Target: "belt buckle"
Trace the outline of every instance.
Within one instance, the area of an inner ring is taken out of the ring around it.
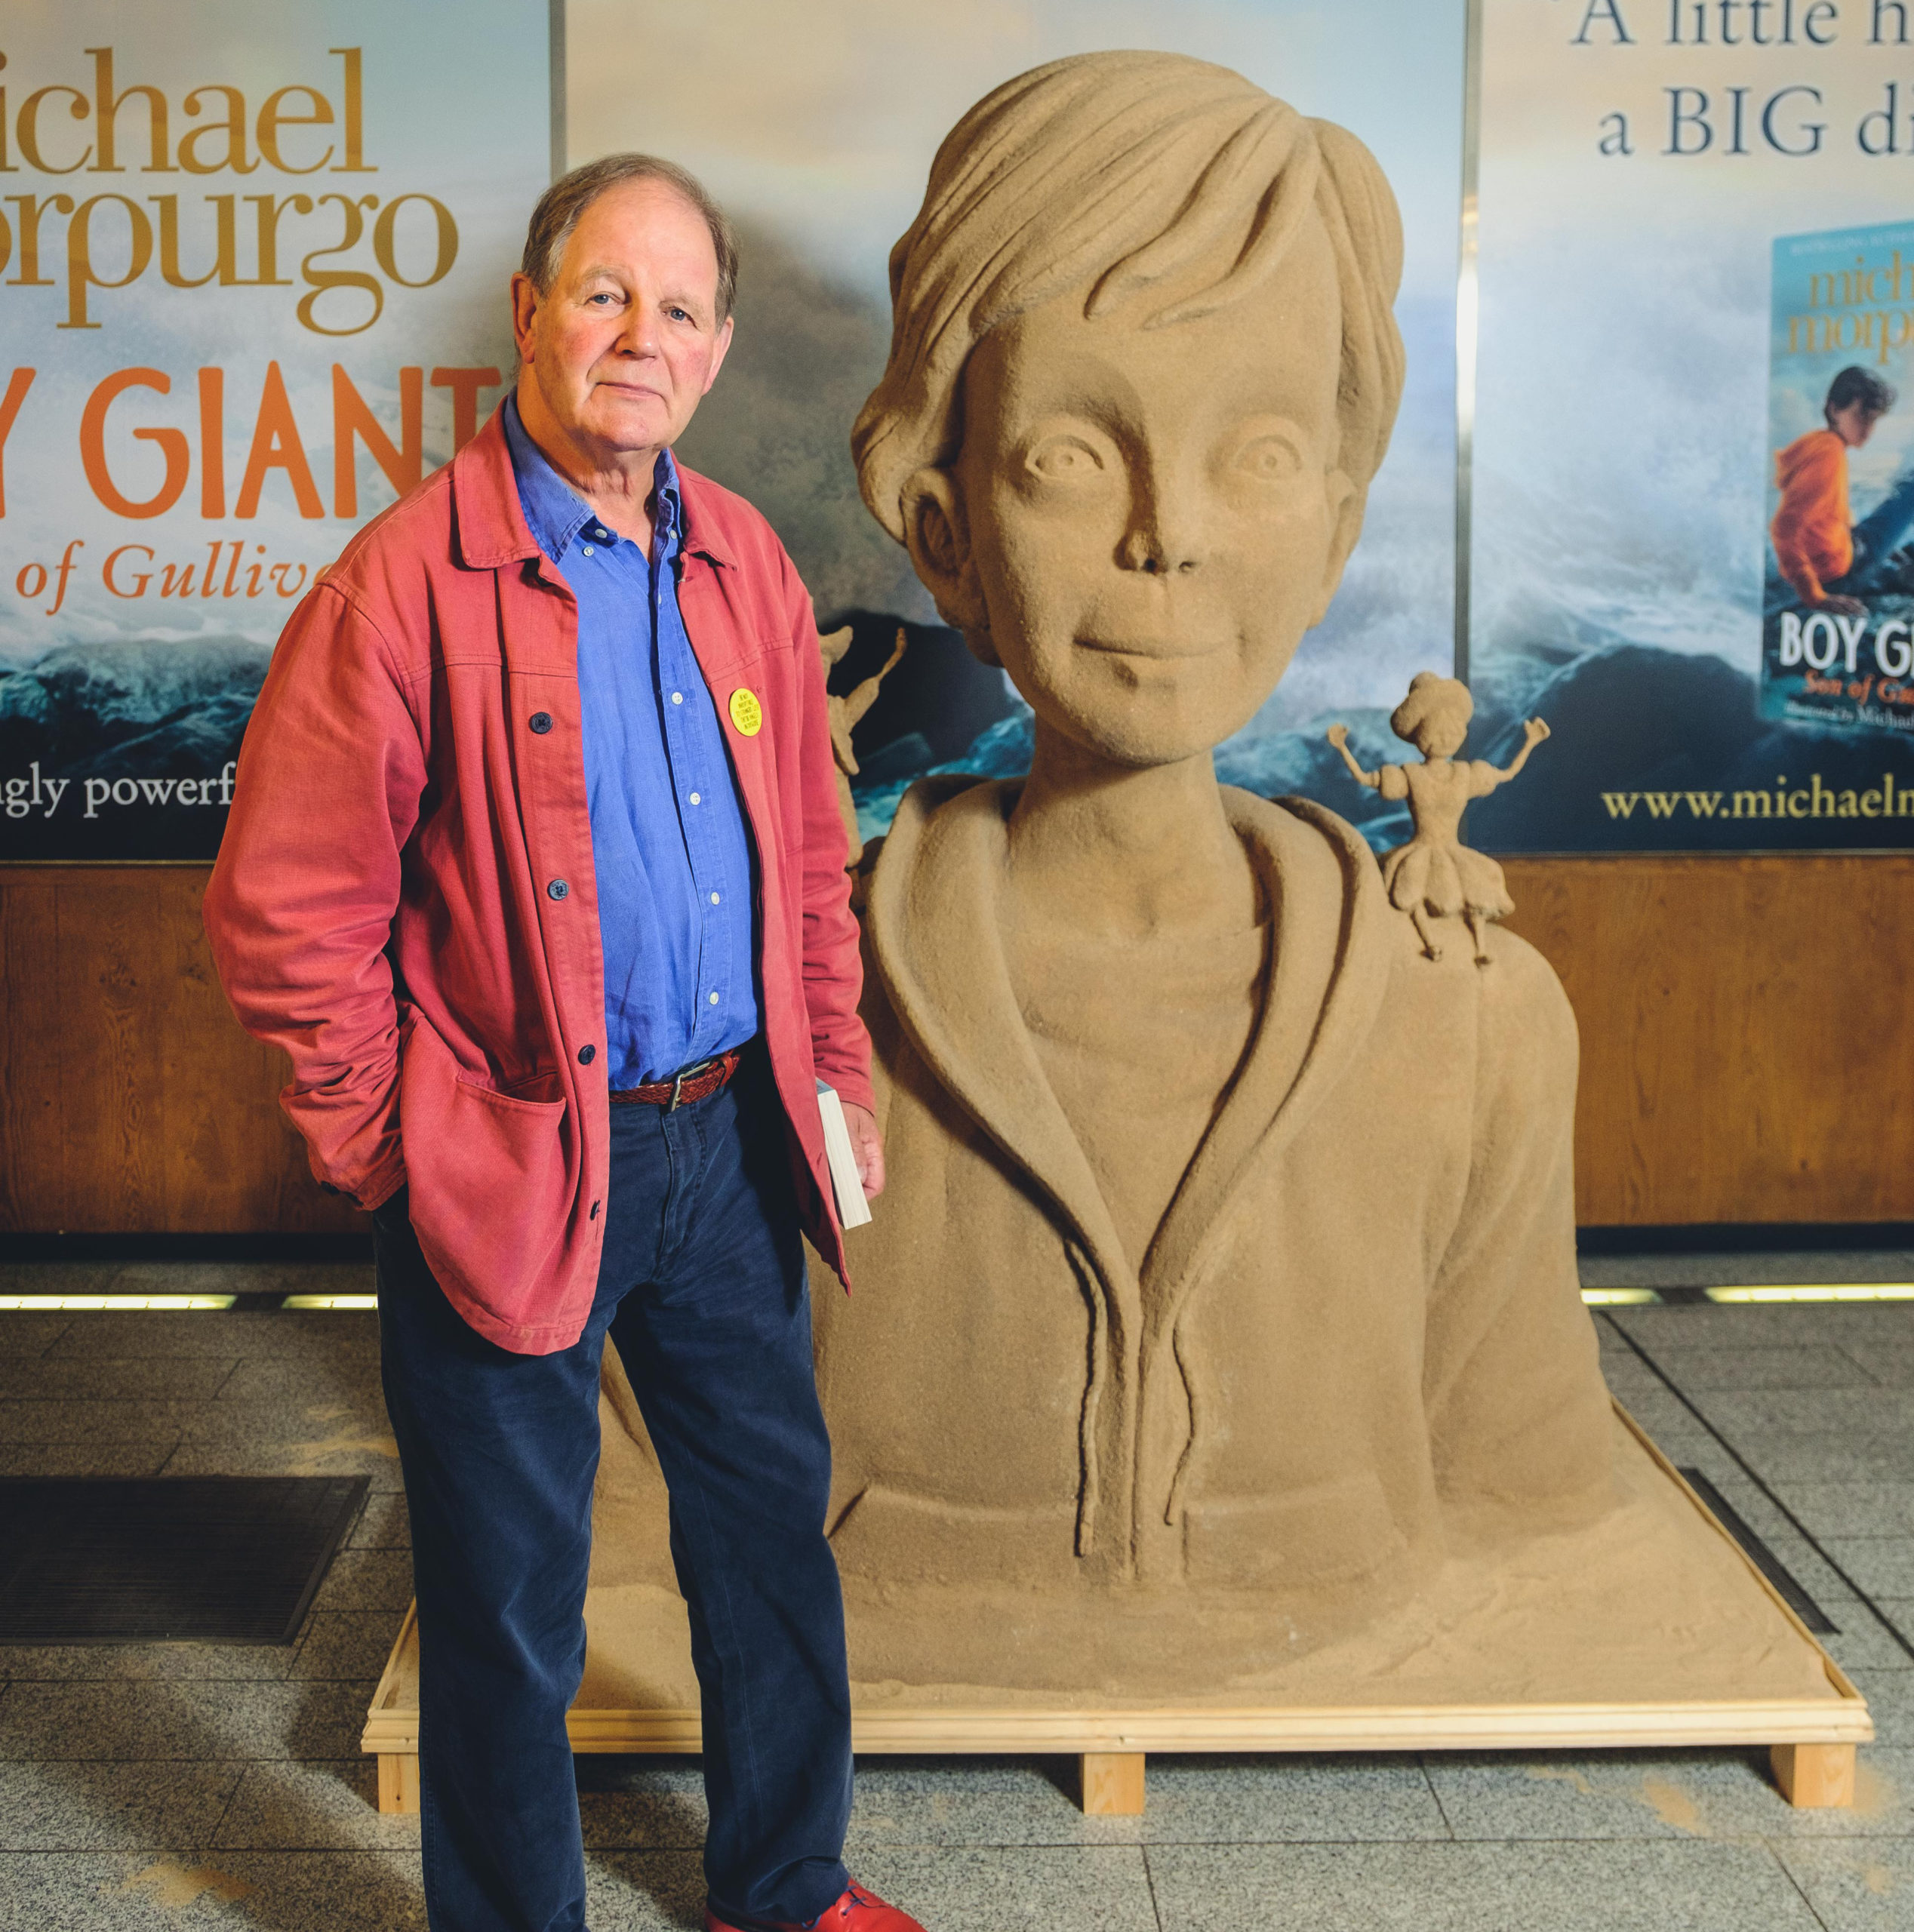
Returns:
[[[687,1076],[685,1072],[681,1071],[673,1078],[670,1099],[665,1110],[667,1113],[676,1111],[681,1104],[682,1090]]]

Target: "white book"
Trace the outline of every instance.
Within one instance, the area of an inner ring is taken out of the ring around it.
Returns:
[[[840,1097],[833,1088],[821,1081],[817,1081],[817,1093],[827,1156],[841,1226],[846,1230],[870,1223],[872,1217],[864,1193]]]

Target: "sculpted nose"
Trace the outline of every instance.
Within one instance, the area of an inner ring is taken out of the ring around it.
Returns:
[[[1195,518],[1159,494],[1138,503],[1135,517],[1119,548],[1119,562],[1126,569],[1161,576],[1192,574],[1204,560],[1207,551]]]

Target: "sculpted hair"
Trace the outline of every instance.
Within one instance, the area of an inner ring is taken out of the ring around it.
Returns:
[[[700,213],[709,229],[718,264],[715,324],[722,324],[732,312],[738,268],[738,248],[734,231],[722,210],[691,172],[666,159],[635,152],[611,155],[571,171],[552,184],[537,202],[528,226],[521,270],[543,294],[549,291],[559,272],[566,245],[586,209],[608,190],[632,181],[657,180],[671,187]]]
[[[1473,715],[1473,698],[1467,687],[1459,680],[1425,670],[1413,677],[1408,694],[1392,715],[1389,724],[1395,736],[1408,743],[1417,743],[1418,732],[1428,724],[1464,731]]]
[[[1306,118],[1229,69],[1169,54],[1113,51],[1051,63],[1005,84],[976,105],[948,135],[935,157],[922,210],[890,256],[894,333],[886,372],[858,417],[851,439],[863,500],[893,537],[904,539],[903,492],[915,472],[952,461],[961,437],[960,378],[971,352],[990,330],[1087,283],[1086,317],[1156,299],[1142,326],[1168,328],[1258,291],[1273,278],[1303,223],[1312,215],[1323,225],[1334,254],[1342,305],[1339,467],[1364,490],[1386,451],[1402,387],[1404,355],[1392,307],[1402,267],[1400,219],[1380,166],[1359,140],[1334,123]]]

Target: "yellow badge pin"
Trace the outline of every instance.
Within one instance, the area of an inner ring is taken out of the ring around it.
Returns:
[[[741,735],[749,737],[757,736],[762,727],[764,715],[762,704],[756,694],[748,688],[738,688],[731,693],[728,706],[733,725]]]

